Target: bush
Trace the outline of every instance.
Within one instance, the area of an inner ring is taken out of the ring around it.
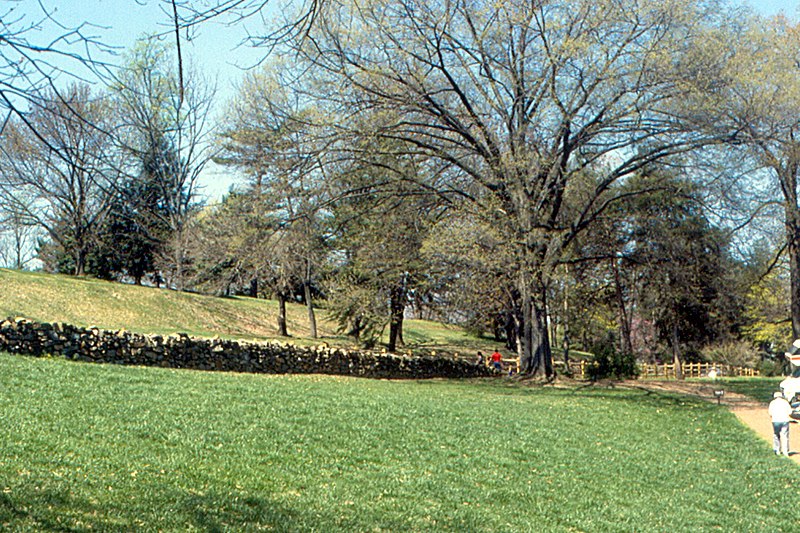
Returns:
[[[756,348],[752,343],[745,341],[729,341],[705,346],[702,350],[702,356],[705,361],[709,361],[715,363],[720,363],[732,366],[748,367],[753,368],[757,367],[761,358]]]
[[[588,366],[588,376],[593,381],[600,379],[613,377],[617,379],[634,378],[638,375],[638,370],[634,356],[631,354],[624,354],[615,349],[613,342],[607,341],[597,345],[593,351],[594,355],[591,362]]]
[[[762,376],[769,377],[783,376],[788,374],[785,361],[772,358],[765,358],[756,366]]]

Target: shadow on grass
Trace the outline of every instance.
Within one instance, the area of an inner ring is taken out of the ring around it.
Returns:
[[[181,500],[179,513],[186,517],[185,523],[180,526],[190,526],[208,532],[214,532],[269,529],[276,531],[297,531],[299,524],[307,522],[306,518],[300,514],[277,503],[260,497],[250,496],[234,497],[233,499],[211,494],[204,495],[188,495]]]
[[[21,531],[59,531],[64,532],[105,531],[168,530],[176,531],[195,529],[207,532],[236,531],[268,529],[272,531],[294,531],[321,528],[330,523],[323,517],[298,512],[271,500],[250,495],[173,493],[152,493],[147,497],[130,494],[130,505],[118,501],[101,502],[93,497],[80,497],[68,489],[16,489],[11,493],[0,493],[0,530]]]
[[[580,381],[549,383],[534,383],[513,378],[500,377],[465,380],[469,387],[478,387],[505,396],[529,397],[533,400],[539,396],[545,395],[551,398],[592,398],[620,402],[631,402],[656,407],[682,407],[688,403],[712,407],[711,401],[715,400],[714,391],[719,385],[710,384],[706,387],[688,391],[657,390],[634,381],[622,382],[611,381],[593,382]],[[448,385],[448,380],[427,380],[419,383]]]

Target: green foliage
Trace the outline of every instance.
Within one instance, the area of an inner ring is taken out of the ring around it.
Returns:
[[[782,376],[786,373],[785,361],[768,358],[765,358],[760,361],[756,367],[759,371],[760,375],[768,377]]]
[[[494,333],[496,337],[510,336],[505,326],[517,309],[519,302],[514,301],[516,293],[513,279],[513,269],[509,268],[510,258],[504,255],[503,244],[505,239],[500,224],[496,227],[488,224],[478,216],[464,212],[458,212],[437,222],[424,240],[421,252],[428,266],[430,289],[436,296],[437,307],[434,312],[441,316],[458,317],[450,319],[463,325],[478,334]]]
[[[625,354],[616,349],[612,339],[607,338],[607,340],[596,345],[593,350],[593,356],[589,365],[587,373],[589,378],[593,381],[612,377],[618,379],[633,378],[637,376],[638,371],[634,354]]]
[[[755,282],[746,296],[746,307],[743,317],[745,322],[742,328],[742,332],[745,337],[762,346],[781,345],[788,339],[792,338],[792,327],[790,317],[790,293],[789,280],[782,276],[777,271],[772,271]]]
[[[702,352],[703,360],[733,366],[737,366],[755,368],[761,360],[761,356],[751,342],[745,341],[727,341],[729,342],[714,343],[703,348]]]
[[[769,445],[741,427],[732,414],[710,403],[634,390],[510,388],[505,381],[469,382],[432,381],[398,382],[322,376],[257,376],[94,365],[0,355],[0,413],[5,424],[0,446],[0,525],[11,531],[75,530],[334,531],[660,531],[666,523],[675,531],[792,531],[797,518],[787,510],[796,506],[797,470],[770,452]]]

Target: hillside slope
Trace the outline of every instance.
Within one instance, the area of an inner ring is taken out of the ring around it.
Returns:
[[[182,332],[197,336],[216,336],[259,340],[279,338],[277,326],[277,301],[239,297],[225,298],[69,276],[0,269],[0,317],[21,317],[44,322],[63,322],[81,326],[95,326],[106,329],[124,329],[135,332],[165,334]],[[462,329],[431,322],[410,320],[406,322],[405,335],[408,350],[456,352],[473,354],[478,350],[491,351],[496,343],[468,335]],[[300,344],[318,344],[320,340],[310,339],[306,307],[298,304],[287,304],[287,323],[292,342]],[[317,310],[318,334],[329,344],[348,345],[350,340],[336,333],[336,324],[326,316],[324,310]]]

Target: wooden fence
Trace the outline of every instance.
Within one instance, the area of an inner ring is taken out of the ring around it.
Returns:
[[[710,377],[714,374],[718,377],[745,376],[749,377],[761,375],[757,369],[710,363],[683,363],[681,367],[684,377]],[[638,364],[639,378],[653,378],[676,379],[676,364]],[[583,361],[570,362],[570,369],[574,375],[586,379],[590,362]]]
[[[744,376],[751,377],[760,375],[757,369],[710,363],[683,363],[681,366],[684,377],[709,377],[714,374],[719,377]],[[651,377],[676,378],[676,366],[673,364],[639,364],[640,377]]]
[[[761,375],[757,369],[712,363],[683,363],[681,366],[684,378],[711,377],[713,371],[717,377],[743,376],[750,377]],[[675,364],[648,364],[642,363],[637,365],[640,378],[676,379]],[[570,361],[569,366],[571,372],[576,378],[587,379],[591,362],[582,360],[580,361]],[[519,359],[503,358],[502,363],[503,371],[515,374],[519,371]],[[554,361],[557,372],[562,372],[565,364],[561,361]],[[487,360],[485,364],[489,366],[491,362]]]

